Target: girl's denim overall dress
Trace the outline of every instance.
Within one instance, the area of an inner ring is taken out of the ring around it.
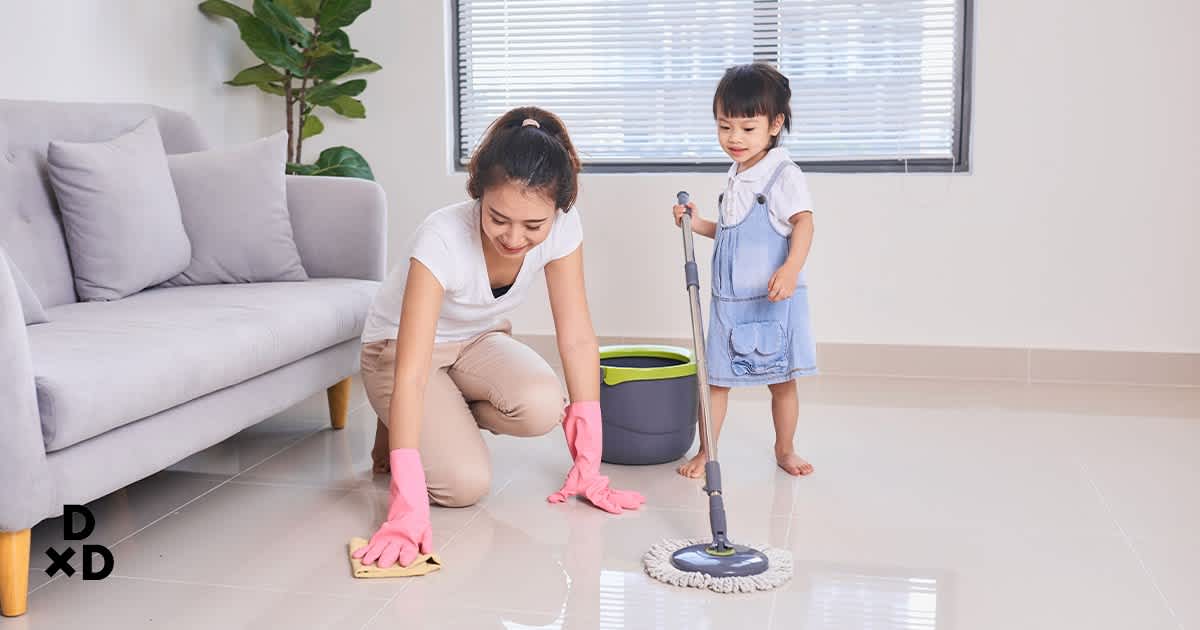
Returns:
[[[768,205],[770,190],[785,168],[795,168],[794,164],[785,161],[771,174],[748,214],[735,225],[724,225],[723,219],[718,220],[712,266],[712,298],[706,346],[710,384],[726,387],[775,384],[816,372],[815,345],[811,331],[805,272],[799,274],[795,292],[790,298],[774,303],[768,299],[769,280],[788,257],[790,240],[772,227]]]

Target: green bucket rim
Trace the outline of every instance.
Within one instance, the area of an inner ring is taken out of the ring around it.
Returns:
[[[631,381],[658,380],[691,376],[696,374],[697,370],[695,359],[691,350],[686,348],[666,345],[652,345],[646,344],[630,345],[607,345],[600,348],[600,356],[602,380],[608,387]],[[646,357],[672,359],[683,362],[673,365],[645,368],[602,365],[604,359]]]

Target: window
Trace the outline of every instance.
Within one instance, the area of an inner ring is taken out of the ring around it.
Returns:
[[[539,105],[562,116],[588,170],[720,170],[730,162],[717,144],[710,104],[715,87],[726,66],[760,60],[775,64],[791,81],[793,123],[785,143],[796,162],[813,171],[962,171],[967,167],[970,0],[457,0],[455,4],[456,146],[458,164],[465,164],[489,124],[506,110],[517,105]]]

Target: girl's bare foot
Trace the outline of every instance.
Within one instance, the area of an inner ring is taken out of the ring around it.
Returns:
[[[805,476],[811,474],[814,470],[812,465],[792,452],[785,452],[781,453],[777,451],[776,455],[778,466],[790,475],[797,476]]]
[[[690,478],[700,478],[704,476],[705,470],[706,456],[704,451],[700,450],[697,454],[687,462],[679,466],[677,469],[678,474]]]
[[[385,474],[390,473],[390,455],[388,439],[388,430],[380,420],[377,424],[377,430],[375,438],[375,442],[372,451],[372,458],[373,462],[372,471],[376,474]]]

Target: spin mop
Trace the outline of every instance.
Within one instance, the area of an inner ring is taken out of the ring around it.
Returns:
[[[652,546],[643,557],[644,570],[653,578],[672,585],[708,589],[721,593],[749,592],[774,588],[789,580],[793,573],[792,558],[789,552],[760,545],[735,545],[728,538],[716,444],[709,428],[710,401],[707,377],[703,326],[699,296],[699,276],[694,257],[690,210],[685,210],[681,222],[685,256],[685,276],[691,303],[693,344],[697,365],[697,378],[701,406],[699,420],[706,446],[705,483],[704,490],[709,498],[709,515],[712,539],[669,539]],[[678,192],[678,204],[686,206],[690,196],[685,192]]]

